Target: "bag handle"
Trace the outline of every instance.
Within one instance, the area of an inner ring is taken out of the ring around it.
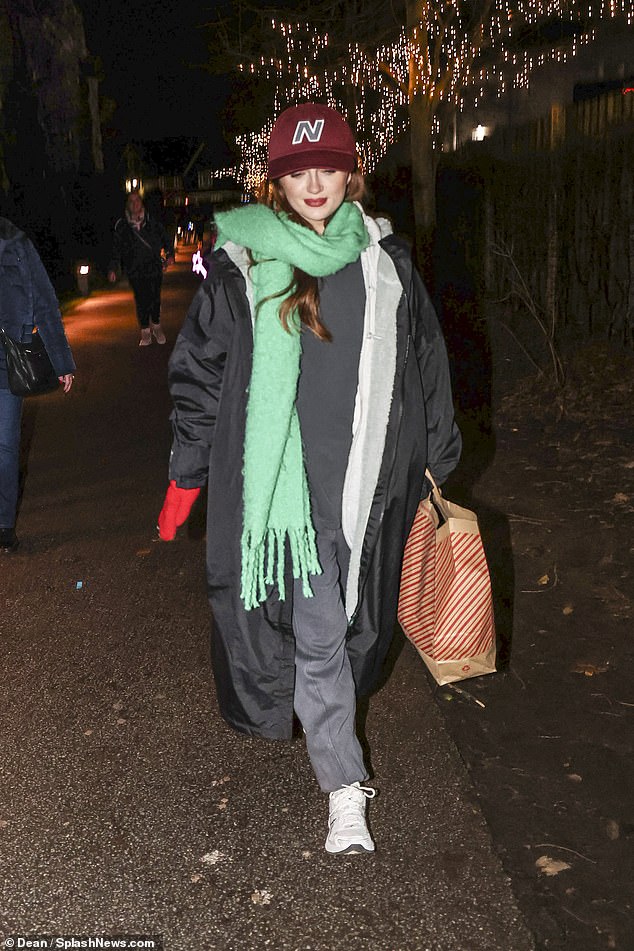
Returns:
[[[432,490],[436,492],[437,494],[440,493],[440,490],[436,483],[432,474],[428,467],[425,471],[425,476],[431,485],[432,486]]]
[[[434,479],[432,474],[427,467],[424,474],[432,487],[429,500],[436,512],[439,518],[441,524],[449,520],[450,516],[450,512],[447,507],[441,491]]]

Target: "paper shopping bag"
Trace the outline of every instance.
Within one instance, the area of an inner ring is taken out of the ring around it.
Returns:
[[[436,681],[441,685],[495,671],[495,637],[490,578],[476,514],[445,499],[427,472],[434,487],[429,499],[421,500],[405,547],[398,606],[398,620],[405,634],[417,649]]]

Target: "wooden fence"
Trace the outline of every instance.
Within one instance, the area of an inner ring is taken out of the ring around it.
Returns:
[[[557,340],[566,341],[604,335],[630,347],[634,345],[634,91],[615,91],[591,100],[553,109],[549,117],[529,125],[501,130],[483,143],[474,143],[455,158],[479,183],[483,252],[477,255],[476,264],[488,299],[515,299],[520,310],[532,305]]]

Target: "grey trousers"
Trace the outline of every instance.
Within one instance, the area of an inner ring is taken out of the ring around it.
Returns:
[[[367,776],[361,747],[355,731],[356,695],[350,662],[346,650],[347,618],[342,597],[342,587],[347,571],[349,552],[342,531],[319,528],[317,542],[323,575],[311,576],[312,598],[304,598],[301,582],[294,582],[293,627],[296,642],[294,707],[306,735],[307,750],[319,785],[324,792],[331,792],[346,784],[365,780]]]

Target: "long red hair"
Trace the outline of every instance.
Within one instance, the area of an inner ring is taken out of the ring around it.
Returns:
[[[285,296],[279,308],[280,320],[285,330],[289,332],[289,316],[296,311],[302,324],[310,330],[322,341],[332,341],[331,334],[320,318],[318,279],[295,267],[290,285],[280,293]],[[311,228],[291,207],[277,181],[266,180],[263,184],[257,200],[276,211],[284,211],[293,222]],[[365,182],[361,172],[355,169],[352,173],[346,191],[345,201],[361,201],[365,194]]]

